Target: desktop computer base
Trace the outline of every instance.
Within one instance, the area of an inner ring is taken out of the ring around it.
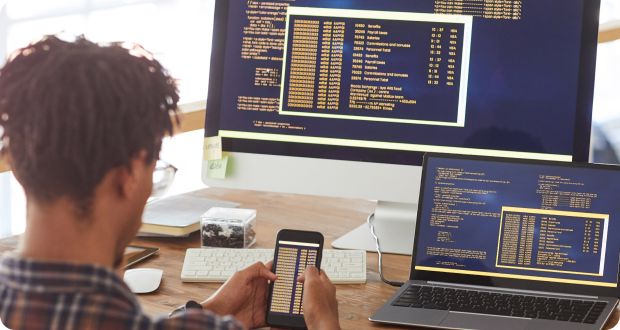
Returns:
[[[379,201],[375,210],[375,216],[372,222],[375,228],[375,232],[379,238],[381,249],[383,253],[387,253],[407,255],[411,255],[412,253],[417,212],[417,204],[396,203]],[[338,249],[359,249],[372,252],[376,252],[376,246],[374,237],[371,234],[368,224],[364,224],[337,239],[332,243],[332,247]]]

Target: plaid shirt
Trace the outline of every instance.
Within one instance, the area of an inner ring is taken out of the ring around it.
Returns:
[[[219,317],[207,311],[191,310],[172,318],[150,319],[142,310],[136,298],[123,281],[111,270],[102,266],[36,261],[22,258],[14,254],[6,254],[0,261],[0,318],[4,325],[12,329],[154,329],[243,329],[242,325],[230,317]]]

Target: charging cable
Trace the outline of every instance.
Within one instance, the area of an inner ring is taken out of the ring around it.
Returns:
[[[379,239],[375,232],[374,225],[374,216],[375,216],[374,212],[368,216],[367,221],[371,234],[374,238],[376,246],[376,250],[378,255],[378,269],[379,275],[382,281],[387,284],[393,286],[397,287],[401,287],[405,282],[391,281],[386,279],[383,274],[382,263],[383,265],[383,257],[380,246]]]

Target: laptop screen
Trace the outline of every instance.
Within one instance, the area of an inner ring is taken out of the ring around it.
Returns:
[[[620,171],[610,166],[573,166],[566,164],[480,159],[447,158],[431,156],[427,158],[418,223],[414,264],[415,270],[470,275],[606,287],[617,287],[620,222]]]

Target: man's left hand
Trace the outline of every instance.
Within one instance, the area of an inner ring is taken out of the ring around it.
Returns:
[[[276,280],[276,275],[271,272],[272,261],[266,264],[259,262],[237,272],[222,285],[215,294],[202,303],[203,308],[220,315],[232,315],[239,321],[243,323],[245,327],[249,329],[266,326],[266,313],[269,283]]]

